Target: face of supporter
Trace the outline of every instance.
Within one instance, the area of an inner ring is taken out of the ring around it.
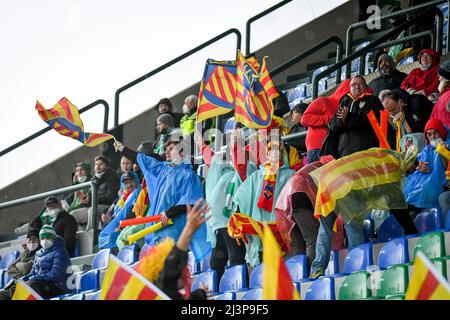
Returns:
[[[53,210],[56,210],[61,209],[61,205],[58,203],[51,203],[46,206],[46,211],[49,212]]]
[[[267,156],[271,166],[275,166],[278,165],[281,158],[281,154],[280,149],[278,146],[274,145],[273,148],[272,146],[268,152]]]
[[[292,114],[292,122],[295,126],[296,125],[301,123],[302,114],[298,112],[295,112],[295,110]]]
[[[124,187],[124,189],[125,191],[134,190],[137,186],[135,181],[131,179],[126,179],[123,181]]]
[[[186,99],[185,102],[185,104],[189,111],[195,108],[196,106],[193,99]]]
[[[390,98],[384,98],[382,102],[383,105],[385,110],[388,111],[391,116],[393,116],[402,111],[402,101],[400,101],[400,102]]]
[[[169,112],[169,108],[168,106],[164,104],[160,104],[158,107],[159,112],[160,114],[167,113]]]
[[[180,163],[183,157],[183,152],[179,152],[177,147],[175,144],[171,144],[167,146],[165,151],[166,161],[171,161],[175,163]]]
[[[367,86],[364,79],[359,77],[358,77],[351,79],[350,88],[350,93],[356,98],[357,98],[366,90]]]
[[[39,238],[35,236],[29,236],[27,239],[27,243],[33,244],[34,243],[39,244]]]
[[[81,167],[77,167],[75,170],[75,176],[78,178],[85,176],[87,176],[87,172]]]
[[[131,170],[132,166],[132,163],[128,158],[122,157],[120,165],[121,167],[122,172],[126,172]]]
[[[164,133],[164,131],[166,131],[168,127],[168,126],[163,123],[159,121],[157,121],[157,125],[156,128],[158,133]]]
[[[426,131],[426,135],[429,141],[433,140],[434,139],[441,138],[441,136],[439,132],[440,131],[438,131],[434,129],[429,129]]]
[[[392,71],[393,67],[389,61],[390,60],[384,59],[382,59],[379,64],[379,69],[383,71],[385,73],[390,73]]]
[[[95,173],[100,173],[105,172],[106,168],[106,164],[102,161],[101,160],[97,160],[95,163],[94,167]]]
[[[432,63],[432,56],[429,54],[422,54],[420,60],[421,65],[431,65]]]

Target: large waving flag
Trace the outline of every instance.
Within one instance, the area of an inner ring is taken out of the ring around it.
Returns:
[[[245,243],[248,243],[248,239],[246,235],[256,235],[263,239],[263,231],[264,227],[262,223],[257,221],[242,213],[237,212],[232,214],[229,221],[228,226],[228,234],[233,238],[238,240],[238,241],[242,239]],[[275,237],[278,244],[282,248],[284,252],[287,252],[287,248],[277,228],[276,222],[266,223],[270,229]]]
[[[233,110],[235,101],[236,89],[236,82],[235,78],[236,74],[236,61],[217,61],[212,59],[208,59],[206,64],[202,81],[200,86],[197,113],[197,123],[213,117],[225,114]]]
[[[171,300],[167,295],[137,272],[114,256],[110,254],[109,265],[104,277],[101,290],[100,300]]]
[[[44,299],[29,286],[23,281],[19,280],[16,285],[15,291],[12,300],[42,300]]]
[[[412,277],[409,283],[408,289],[405,296],[405,300],[450,300],[450,285],[447,281],[436,269],[428,258],[423,253],[419,251],[414,259],[414,263]]]
[[[293,284],[289,273],[285,265],[280,248],[272,232],[270,227],[266,226],[264,227],[263,248],[263,300],[300,300],[299,294]]]
[[[35,108],[37,110],[39,115],[49,126],[60,134],[77,140],[89,147],[94,147],[101,143],[114,138],[113,136],[109,134],[84,132],[84,126],[79,114],[77,107],[70,102],[67,98],[63,97],[59,102],[49,109],[45,109],[42,104],[37,100]]]
[[[240,122],[249,128],[265,128],[269,126],[271,122],[274,110],[273,101],[279,94],[274,85],[268,71],[265,57],[261,66],[258,63],[254,58],[248,60],[243,56],[241,52],[238,52],[236,84],[235,120]]]

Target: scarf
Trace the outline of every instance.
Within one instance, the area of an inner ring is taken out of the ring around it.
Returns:
[[[120,207],[121,210],[124,206],[126,201],[129,196],[135,189],[131,189],[127,191],[126,191],[123,196],[122,196],[118,202],[118,206]]]
[[[403,112],[399,119],[396,122],[394,119],[394,123],[395,123],[397,127],[396,142],[396,149],[399,153],[401,150],[401,146],[400,142],[402,137],[412,132],[412,131],[405,119],[405,113]]]
[[[236,188],[235,187],[236,185],[233,178],[232,180],[228,185],[226,191],[225,201],[223,211],[223,215],[228,218],[230,218],[232,212],[233,204],[233,199],[235,192]]]
[[[276,183],[277,173],[278,169],[282,166],[283,163],[281,159],[279,163],[276,167],[272,167],[269,162],[264,163],[266,173],[265,175],[261,193],[260,197],[258,201],[258,207],[269,212],[272,212],[273,206],[275,189]]]

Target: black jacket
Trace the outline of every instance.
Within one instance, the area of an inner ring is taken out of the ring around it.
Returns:
[[[107,169],[101,178],[93,177],[92,181],[96,182],[97,186],[97,194],[98,204],[103,205],[111,205],[117,197],[117,193],[120,187],[119,180],[115,173],[111,169]]]
[[[299,152],[299,153],[304,152],[306,152],[306,146],[305,142],[306,140],[306,136],[302,139],[297,139],[294,141],[287,143],[290,145],[296,148]],[[306,128],[300,125],[294,125],[291,129],[291,134],[302,132],[306,131]]]
[[[368,119],[367,115],[372,109],[379,123],[380,115],[379,111],[383,109],[381,102],[375,95],[365,95],[354,101],[348,94],[340,100],[340,107],[346,106],[349,107],[349,112],[344,122],[335,115],[329,124],[329,131],[320,151],[320,155],[331,155],[337,159],[351,154],[355,152],[360,151],[379,146],[379,141]]]
[[[369,87],[374,91],[374,96],[378,96],[381,91],[387,89],[398,89],[405,78],[408,75],[395,69],[391,74],[387,75],[381,75],[374,79],[369,83]]]

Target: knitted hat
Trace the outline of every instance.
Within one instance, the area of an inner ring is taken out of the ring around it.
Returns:
[[[163,104],[169,107],[169,111],[170,113],[173,109],[173,107],[171,101],[167,98],[162,98],[156,105],[157,109],[161,103],[162,104]]]
[[[161,115],[157,118],[157,122],[158,121],[170,128],[172,128],[174,127],[174,123],[173,118],[170,114],[166,113]]]
[[[378,59],[378,61],[377,66],[379,67],[382,60],[388,60],[390,65],[393,66],[395,66],[395,64],[393,59],[390,55],[386,54],[382,54]]]
[[[438,72],[438,74],[448,80],[450,80],[450,60],[447,60],[440,64]]]
[[[88,163],[84,162],[80,162],[76,164],[75,168],[78,168],[79,167],[85,170],[87,175],[88,174],[91,172],[91,165]]]
[[[426,124],[424,132],[425,134],[425,138],[429,144],[429,140],[427,136],[426,137],[426,133],[429,129],[433,129],[437,130],[440,134],[441,138],[445,141],[446,140],[447,132],[447,131],[442,122],[438,119],[430,118]]]
[[[59,204],[59,202],[57,198],[53,196],[50,196],[46,198],[44,204],[46,207],[51,204]]]
[[[41,229],[39,233],[39,237],[40,239],[49,238],[55,239],[56,237],[56,233],[54,228],[50,225],[44,225]]]

